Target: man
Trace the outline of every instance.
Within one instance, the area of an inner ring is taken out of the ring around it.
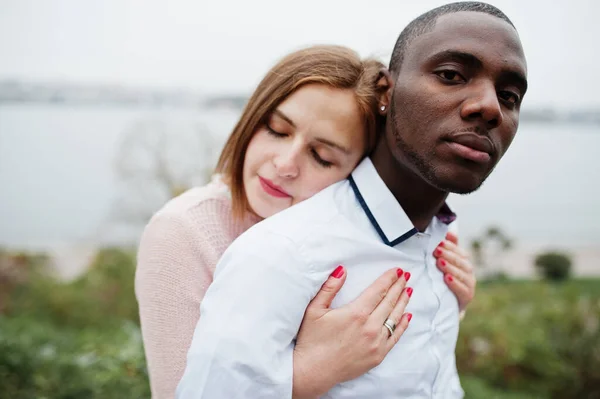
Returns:
[[[404,334],[382,363],[366,374],[337,385],[315,379],[315,395],[330,398],[462,398],[454,355],[459,320],[457,301],[443,282],[432,255],[455,216],[445,203],[449,192],[468,193],[478,189],[508,148],[517,130],[521,102],[526,90],[526,62],[516,29],[504,14],[491,5],[469,2],[441,6],[417,18],[401,33],[391,58],[388,95],[381,101],[382,112],[390,111],[374,153],[357,167],[348,179],[257,225],[232,244],[217,267],[215,279],[202,304],[202,316],[189,353],[187,369],[178,389],[179,398],[292,398],[293,343],[307,305],[335,266],[342,263],[348,270],[347,281],[333,303],[338,306],[350,302],[384,271],[399,266],[410,272],[414,293],[407,308],[414,316]],[[381,336],[391,340],[398,317],[381,325]]]

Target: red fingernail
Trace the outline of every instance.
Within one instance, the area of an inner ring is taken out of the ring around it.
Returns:
[[[443,259],[441,259],[440,262],[441,266],[444,267],[446,266],[446,261]]]
[[[404,275],[406,281],[408,281],[409,280],[411,276],[410,272],[405,272]]]
[[[408,296],[411,297],[413,292],[413,288],[409,287],[406,290]]]
[[[344,271],[344,270],[343,266],[339,265],[331,274],[331,276],[335,278],[339,278],[343,275]]]
[[[397,269],[397,274],[398,278],[401,278],[404,272],[402,272],[404,271],[400,268]]]
[[[434,256],[439,256],[441,255],[441,251],[439,248],[434,251]]]
[[[444,242],[443,241],[439,243],[439,247],[444,247]]]
[[[448,282],[452,282],[453,280],[453,279],[452,275],[448,274],[447,273],[446,278],[448,281]]]
[[[407,313],[407,318],[409,322],[411,321],[412,317],[412,313]]]

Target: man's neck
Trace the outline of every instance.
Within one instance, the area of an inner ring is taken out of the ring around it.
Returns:
[[[439,211],[445,202],[448,193],[435,188],[430,185],[414,172],[399,162],[394,158],[385,144],[379,143],[371,158],[375,168],[382,179],[402,207],[404,211],[418,231],[425,231],[433,218]]]

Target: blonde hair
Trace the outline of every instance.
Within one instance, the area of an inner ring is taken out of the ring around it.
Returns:
[[[374,59],[362,60],[356,52],[345,47],[330,45],[308,47],[292,53],[280,60],[266,75],[259,84],[246,105],[239,120],[225,144],[217,164],[216,172],[221,174],[231,189],[233,215],[237,218],[242,218],[249,209],[243,183],[243,168],[246,151],[250,141],[257,130],[266,123],[267,119],[280,103],[301,86],[314,83],[322,84],[339,89],[350,89],[354,91],[366,135],[365,155],[371,152],[375,144],[378,118],[378,108],[380,96],[384,90],[377,87],[377,81],[384,64]]]

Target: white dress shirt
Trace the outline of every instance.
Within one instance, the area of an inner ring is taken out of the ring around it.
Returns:
[[[283,399],[292,397],[294,342],[308,304],[334,269],[341,264],[347,269],[347,280],[332,305],[337,307],[352,301],[383,273],[396,266],[411,273],[409,284],[414,290],[406,311],[414,314],[409,327],[381,364],[359,378],[336,385],[323,398],[445,398],[461,398],[463,394],[456,369],[454,352],[458,333],[459,313],[457,299],[443,281],[443,274],[436,268],[432,252],[443,239],[454,216],[446,206],[423,233],[418,233],[367,157],[347,180],[337,183],[309,199],[257,224],[237,239],[227,250],[217,266],[215,277],[201,305],[201,314],[188,355],[186,370],[177,390],[177,398],[246,399],[266,398]]]

